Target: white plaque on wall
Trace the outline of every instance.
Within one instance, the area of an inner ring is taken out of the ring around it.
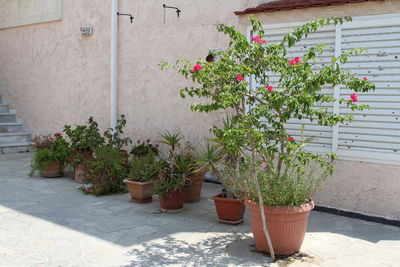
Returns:
[[[8,28],[39,23],[48,22],[50,21],[61,20],[62,16],[62,0],[0,0],[0,28]]]

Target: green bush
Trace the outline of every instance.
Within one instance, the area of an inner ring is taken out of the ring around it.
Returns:
[[[156,178],[158,175],[165,162],[157,159],[153,153],[148,153],[143,156],[133,158],[130,167],[130,171],[128,176],[129,180],[140,182],[144,182],[149,181]]]
[[[168,146],[168,155],[164,162],[163,166],[158,177],[155,181],[154,190],[155,193],[163,197],[167,194],[180,189],[184,186],[185,182],[185,177],[177,173],[177,168],[176,164],[177,160],[177,150],[180,145],[181,138],[179,133],[172,134],[168,132],[161,134],[162,140],[159,142]]]
[[[122,147],[132,143],[131,139],[127,137],[123,138],[122,135],[124,134],[123,130],[126,124],[126,119],[124,114],[122,114],[120,118],[120,119],[117,120],[117,124],[114,131],[112,128],[107,129],[104,133],[104,135],[107,140],[107,144],[116,148],[121,149]]]
[[[98,122],[94,121],[93,117],[90,117],[88,121],[88,125],[78,125],[74,128],[69,125],[64,125],[64,131],[68,137],[71,149],[74,155],[73,165],[77,165],[82,163],[89,157],[90,157],[94,150],[105,143],[104,137],[101,136],[98,126]]]
[[[265,205],[274,206],[297,206],[309,202],[313,194],[322,189],[324,183],[330,172],[320,168],[316,162],[309,164],[307,170],[304,172],[298,172],[293,169],[278,178],[262,167],[258,168],[257,175],[261,190],[261,194]],[[259,202],[259,197],[254,180],[250,178],[252,174],[252,170],[250,168],[241,172],[238,178],[232,180],[241,181],[241,189],[245,188],[246,196],[250,201]]]
[[[124,160],[124,155],[120,153],[119,149],[114,148],[109,146],[100,146],[95,149],[92,157],[88,158],[84,163],[87,167],[87,171],[85,175],[87,182],[92,184],[91,188],[87,189],[88,192],[97,195],[102,195],[112,193],[122,192],[126,190],[124,190],[123,179],[126,178],[127,173],[127,169],[123,166]]]
[[[152,153],[156,155],[157,156],[159,155],[158,144],[155,145],[151,143],[150,139],[145,140],[147,141],[142,141],[138,140],[137,143],[132,149],[130,153],[132,155],[135,157],[139,157],[144,156],[149,153]]]
[[[70,154],[70,151],[68,147],[68,142],[62,137],[60,133],[56,133],[53,138],[46,138],[46,148],[37,148],[35,154],[32,159],[31,164],[31,171],[30,176],[34,175],[35,171],[41,171],[49,166],[50,163],[54,161],[60,162],[61,164],[65,163]]]

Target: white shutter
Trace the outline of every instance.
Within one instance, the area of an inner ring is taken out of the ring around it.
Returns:
[[[356,17],[350,22],[340,25],[326,27],[316,33],[313,33],[289,50],[288,57],[301,57],[308,48],[320,43],[326,44],[327,48],[324,54],[317,57],[318,64],[330,63],[331,57],[340,55],[341,52],[354,48],[367,48],[368,50],[360,55],[351,57],[343,67],[361,78],[365,76],[376,85],[376,92],[358,93],[359,104],[367,104],[371,106],[370,110],[352,112],[346,105],[340,106],[337,102],[331,106],[327,106],[330,111],[336,113],[353,115],[355,120],[333,127],[324,127],[308,120],[290,120],[287,125],[288,133],[295,138],[300,138],[301,125],[305,125],[305,136],[314,136],[314,140],[309,146],[312,151],[324,153],[333,151],[342,159],[360,160],[374,162],[380,162],[392,164],[400,164],[400,13],[396,14],[361,17]],[[294,27],[304,24],[302,23],[271,25],[265,25],[268,41],[273,42],[281,40],[284,35]],[[336,97],[348,98],[352,91],[342,87],[338,86],[334,88],[325,87],[322,91],[327,94],[332,94]],[[250,78],[250,86],[254,88],[260,86],[254,79]],[[271,80],[272,87],[279,78],[272,75]],[[249,29],[247,38],[251,38],[251,30]]]
[[[304,137],[314,137],[313,141],[308,144],[308,149],[320,153],[332,152],[332,127],[318,125],[317,121],[311,121],[307,119],[297,120],[299,119],[290,119],[286,126],[287,131],[289,135],[298,140],[301,138],[301,129],[304,124]],[[330,26],[324,28],[318,32],[309,34],[309,36],[288,50],[288,58],[292,58],[303,55],[309,48],[321,43],[328,45],[324,53],[316,58],[318,64],[316,67],[329,63],[331,59],[335,54],[335,26]],[[266,27],[269,43],[280,42],[285,34],[292,30],[292,27],[288,27],[287,25],[283,25],[270,28]],[[277,85],[279,78],[278,74],[268,73],[266,74],[270,76],[270,85],[274,86],[274,90],[281,90]],[[333,95],[333,88],[325,87],[324,93]],[[258,83],[258,81],[253,81],[252,84],[254,87],[262,87],[266,86]],[[325,105],[332,113],[333,107],[332,105],[328,106]],[[319,105],[315,108],[323,106]]]
[[[340,114],[353,114],[354,121],[339,126],[338,139],[338,148],[337,153],[342,156],[367,160],[373,160],[390,163],[400,163],[400,14],[388,16],[381,16],[356,19],[351,23],[347,23],[342,26],[341,46],[344,51],[358,47],[368,48],[365,52],[360,55],[349,58],[349,62],[342,66],[361,78],[365,76],[377,85],[375,92],[358,93],[359,104],[369,104],[372,109],[354,112],[345,107],[340,107]],[[342,88],[339,94],[346,99],[351,91]]]

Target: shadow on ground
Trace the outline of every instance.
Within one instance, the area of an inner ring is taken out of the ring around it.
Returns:
[[[267,266],[271,262],[269,257],[255,251],[252,245],[253,242],[250,236],[243,234],[235,234],[209,237],[199,242],[194,241],[177,234],[179,235],[170,236],[151,242],[142,243],[139,247],[132,250],[129,253],[134,259],[131,264],[124,267],[149,266],[166,266],[170,265],[179,266],[247,266],[257,264],[261,266]]]

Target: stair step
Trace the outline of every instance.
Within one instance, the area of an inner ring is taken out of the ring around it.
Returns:
[[[24,130],[24,122],[17,119],[16,112],[15,110],[9,110],[9,103],[3,101],[1,94],[0,96],[0,154],[8,153],[29,152],[34,144],[31,141],[31,133]]]
[[[15,122],[17,121],[16,116],[16,114],[11,112],[6,112],[8,113],[0,113],[0,122]]]
[[[26,132],[15,132],[13,133],[0,133],[0,144],[4,144],[23,143],[27,143],[31,142],[31,134]]]
[[[12,153],[17,153],[28,152],[32,150],[33,143],[31,142],[22,142],[20,143],[1,144],[0,145],[0,152],[1,154]]]
[[[18,132],[22,132],[24,131],[24,127],[22,122],[6,122],[4,123],[0,123],[0,133],[5,133]]]
[[[9,104],[7,103],[0,103],[0,113],[9,113]]]

